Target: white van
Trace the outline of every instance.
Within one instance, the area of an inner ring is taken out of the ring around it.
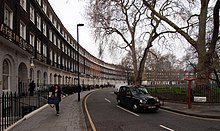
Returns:
[[[114,92],[115,94],[118,93],[119,89],[121,86],[125,86],[129,84],[126,83],[120,83],[118,84],[117,85],[116,83]]]

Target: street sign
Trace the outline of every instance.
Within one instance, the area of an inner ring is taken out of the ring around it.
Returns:
[[[194,96],[194,102],[206,102],[207,101],[206,97]]]

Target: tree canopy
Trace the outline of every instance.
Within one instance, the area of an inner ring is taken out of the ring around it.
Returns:
[[[214,71],[215,67],[213,61],[215,58],[216,46],[218,42],[219,26],[219,8],[220,4],[219,0],[141,0],[110,0],[112,1],[89,0],[89,3],[87,11],[88,17],[91,23],[91,27],[94,28],[94,33],[100,44],[100,56],[102,53],[102,47],[105,45],[109,45],[110,49],[120,48],[129,51],[132,59],[132,67],[134,71],[134,78],[135,84],[140,84],[147,56],[151,52],[150,48],[157,42],[164,44],[172,44],[171,40],[180,39],[185,39],[188,44],[193,48],[194,48],[198,56],[198,63],[196,67],[198,83],[200,85],[207,85],[210,74]],[[144,48],[141,58],[137,53],[139,48]]]

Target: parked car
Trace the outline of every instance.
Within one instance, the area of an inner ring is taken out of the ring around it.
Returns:
[[[119,88],[119,92],[115,95],[117,95],[116,99],[118,104],[124,105],[130,107],[136,112],[140,110],[141,109],[157,112],[160,106],[160,102],[159,99],[150,95],[145,87],[141,86],[138,86],[128,85],[126,86],[122,86]]]

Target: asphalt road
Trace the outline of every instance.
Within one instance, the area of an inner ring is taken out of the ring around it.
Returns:
[[[87,114],[90,118],[90,122],[88,123],[92,125],[93,130],[102,131],[220,131],[220,121],[208,119],[200,118],[189,116],[187,116],[175,113],[160,109],[157,113],[144,112],[138,113],[134,113],[130,110],[124,107],[118,106],[116,100],[116,95],[113,93],[114,89],[112,88],[107,88],[95,92],[91,94],[86,98],[85,103]]]

